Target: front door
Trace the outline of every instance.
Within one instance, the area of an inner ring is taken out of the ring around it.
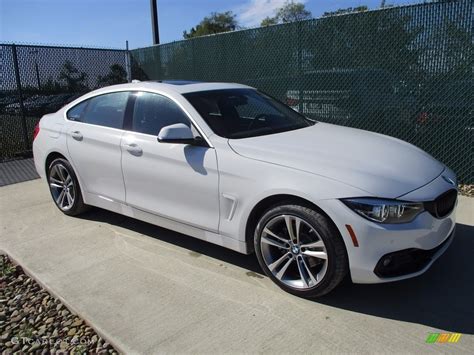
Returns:
[[[183,144],[165,143],[158,142],[157,137],[159,132],[162,127],[177,123],[191,124],[187,116],[173,100],[164,96],[152,93],[141,92],[136,94],[131,125],[122,140],[122,167],[126,190],[126,200],[127,204],[136,208],[197,227],[211,231],[217,231],[219,218],[218,183],[218,176],[216,154],[213,148]]]

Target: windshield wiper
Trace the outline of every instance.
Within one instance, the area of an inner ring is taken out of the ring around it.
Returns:
[[[273,130],[272,129],[268,127],[264,127],[257,130],[248,131],[244,132],[239,132],[228,135],[227,139],[228,138],[232,139],[245,138],[261,135],[267,133],[272,133]]]
[[[312,124],[307,126],[285,126],[276,128],[266,127],[255,130],[243,132],[238,132],[233,134],[229,134],[227,138],[232,139],[246,138],[260,136],[264,135],[280,133],[299,129],[309,127],[315,124],[316,122]]]

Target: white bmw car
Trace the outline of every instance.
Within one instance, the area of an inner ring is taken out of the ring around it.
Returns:
[[[48,182],[53,200],[59,209],[67,215],[78,215],[89,206],[96,206],[167,228],[246,254],[255,253],[264,272],[281,288],[298,296],[315,297],[328,293],[348,274],[354,283],[378,283],[398,280],[422,274],[448,247],[454,235],[457,196],[456,177],[450,169],[421,150],[405,142],[387,136],[310,120],[282,103],[253,88],[239,84],[175,81],[171,82],[139,82],[108,87],[88,93],[53,114],[45,115],[35,129],[33,149],[37,172]]]

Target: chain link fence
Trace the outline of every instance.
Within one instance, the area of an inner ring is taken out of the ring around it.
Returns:
[[[134,50],[130,52],[140,69],[138,79],[185,79],[238,82],[256,87],[278,98],[309,117],[322,121],[374,131],[400,138],[420,147],[455,170],[461,182],[474,183],[473,160],[473,136],[474,132],[473,111],[473,4],[471,0],[460,0],[424,4],[351,14],[214,35]]]
[[[360,128],[395,136],[419,146],[454,169],[463,183],[474,183],[473,117],[474,85],[473,5],[471,0],[458,0],[417,5],[344,15],[196,38],[131,51],[108,49],[0,44],[0,160],[21,156],[31,150],[31,136],[34,125],[44,113],[53,112],[89,90],[134,79],[185,79],[238,82],[254,86],[276,97],[308,116],[317,120]]]
[[[100,87],[129,81],[131,76],[128,51],[122,50],[28,45],[0,44],[0,160],[4,160],[24,156],[31,151],[31,138],[34,127],[40,118],[45,114],[54,112],[72,100],[89,91]]]

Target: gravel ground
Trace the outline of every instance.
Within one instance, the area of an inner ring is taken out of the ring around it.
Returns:
[[[474,197],[474,185],[472,184],[461,184],[458,186],[459,192],[462,196],[463,195],[470,197]]]
[[[69,310],[58,300],[53,297],[38,284],[24,273],[21,267],[12,263],[6,255],[0,255],[0,348],[3,354],[8,354],[16,352],[22,353],[53,354],[69,353],[74,354],[92,353],[103,354],[117,354],[118,352],[81,319]]]

